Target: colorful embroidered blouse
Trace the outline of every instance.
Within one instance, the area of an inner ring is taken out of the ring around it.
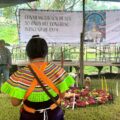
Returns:
[[[33,81],[34,77],[30,70],[29,69],[27,65],[26,67],[24,67],[15,72],[13,75],[11,75],[9,80],[4,83],[1,89],[2,91],[3,92],[8,94],[12,97],[18,98],[19,99],[23,99],[25,94],[27,90],[30,86],[32,81]],[[66,71],[62,68],[52,63],[48,63],[48,64],[44,71],[44,75],[45,73],[49,79],[53,82],[60,91],[62,93],[68,90],[70,86],[74,84],[75,81],[74,80],[71,76],[68,75]],[[41,102],[46,101],[50,99],[46,93],[43,90],[39,84],[38,83],[34,90],[30,95],[28,98],[29,101],[34,102]],[[55,92],[44,83],[43,83],[44,85],[54,98],[55,97],[58,95]],[[38,69],[40,66],[41,65],[37,63]]]

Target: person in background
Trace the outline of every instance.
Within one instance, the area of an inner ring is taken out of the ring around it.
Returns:
[[[61,100],[64,96],[66,91],[70,89],[70,88],[75,82],[75,80],[70,76],[68,74],[64,69],[54,63],[46,62],[46,57],[48,53],[48,46],[46,40],[37,36],[33,36],[29,41],[27,44],[26,49],[27,56],[29,57],[30,63],[24,67],[18,70],[10,76],[9,80],[4,83],[2,87],[2,92],[9,94],[11,97],[11,102],[13,106],[17,106],[21,105],[20,114],[20,119],[18,120],[64,120],[64,114],[62,108],[60,107],[61,101],[60,103]],[[39,80],[51,95],[53,97],[51,97],[47,94],[46,90],[44,90],[41,84],[37,81],[35,76],[29,67],[30,65],[35,66],[32,68],[36,68],[39,72],[33,71],[37,74],[38,73],[40,77],[39,76]],[[53,100],[54,97],[54,102]]]
[[[4,40],[0,40],[0,88],[2,83],[3,82],[9,79],[9,71],[11,64],[11,54],[8,48],[5,47],[6,44]],[[2,77],[2,73],[3,75],[3,80]],[[1,93],[1,89],[0,91]]]

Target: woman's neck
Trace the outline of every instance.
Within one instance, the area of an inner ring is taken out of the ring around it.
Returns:
[[[44,62],[45,60],[45,58],[34,58],[36,59],[32,59],[29,61],[34,62]]]

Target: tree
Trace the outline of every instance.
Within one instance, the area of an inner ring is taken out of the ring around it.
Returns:
[[[14,17],[15,15],[15,8],[13,7],[5,7],[3,10],[3,15],[5,18],[9,18],[10,19]]]

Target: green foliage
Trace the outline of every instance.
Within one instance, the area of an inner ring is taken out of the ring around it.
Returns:
[[[59,10],[63,9],[63,6],[65,2],[64,0],[63,1],[61,0],[55,0],[52,5],[51,8],[55,10]]]
[[[113,4],[115,3],[111,4],[113,3],[106,1],[108,2],[102,1],[103,2],[91,0],[87,0],[86,5],[86,10],[109,10],[116,9],[120,9],[120,7],[116,5]]]
[[[9,19],[13,17],[15,13],[15,11],[14,7],[5,7],[3,11],[3,15],[5,18],[9,18]]]
[[[0,35],[0,39],[4,39],[7,43],[12,44],[10,45],[18,43],[18,34],[17,30],[18,32],[16,25],[11,25],[13,24],[5,25],[7,24],[0,26],[0,31],[1,29]]]

